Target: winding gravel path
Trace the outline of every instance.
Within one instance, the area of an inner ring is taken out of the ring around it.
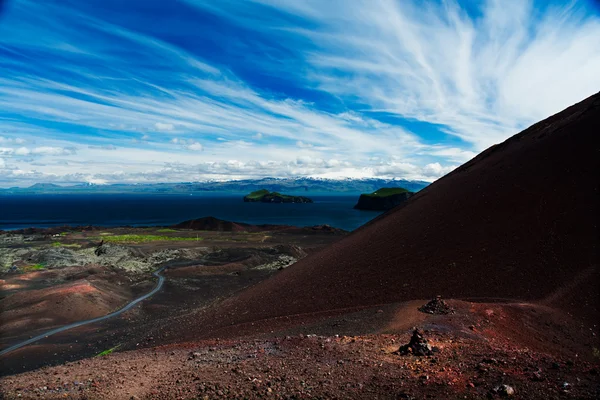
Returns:
[[[99,317],[87,320],[75,322],[49,331],[9,347],[0,351],[0,356],[1,356],[38,341],[52,335],[74,328],[106,320],[117,316],[129,310],[135,306],[140,302],[150,297],[159,291],[162,287],[166,278],[160,274],[168,266],[163,266],[152,274],[159,279],[156,285],[151,291],[140,297],[132,301],[122,308],[112,313]]]

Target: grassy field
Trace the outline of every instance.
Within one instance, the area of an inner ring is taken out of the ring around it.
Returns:
[[[148,235],[126,234],[118,235],[102,237],[105,242],[114,243],[145,243],[159,241],[194,241],[203,240],[203,238],[197,237],[177,237],[157,235]]]
[[[256,191],[255,191],[247,195],[246,197],[250,199],[254,199],[258,200],[267,195],[270,193],[268,190],[264,189]]]
[[[396,187],[398,188],[382,188],[372,193],[368,194],[364,194],[365,196],[372,197],[385,197],[397,194],[405,193],[409,192],[408,190],[400,187]]]
[[[77,244],[69,244],[58,242],[53,242],[52,245],[53,247],[57,247],[74,248],[81,248],[81,245]]]

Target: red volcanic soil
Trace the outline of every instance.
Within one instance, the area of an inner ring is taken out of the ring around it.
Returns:
[[[102,267],[90,267],[86,269],[69,267],[58,270],[51,270],[39,271],[12,276],[5,280],[0,280],[0,288],[3,292],[3,296],[0,300],[0,341],[5,342],[8,338],[22,336],[25,332],[29,335],[39,329],[45,329],[105,315],[121,307],[132,299],[131,290],[127,285],[123,286],[123,279],[116,279]]]
[[[0,300],[0,307],[2,311],[2,325],[0,329],[0,337],[10,336],[15,332],[21,333],[25,326],[30,333],[39,328],[46,328],[63,325],[76,321],[89,319],[105,315],[126,304],[130,296],[126,295],[121,288],[108,284],[101,285],[106,287],[101,287],[96,283],[85,280],[79,280],[74,282],[57,285],[49,288],[15,293]]]
[[[247,398],[300,399],[304,398],[401,399],[501,399],[501,393],[494,390],[506,384],[515,390],[515,399],[592,399],[598,396],[598,366],[578,358],[577,353],[590,350],[570,337],[578,330],[568,317],[545,307],[526,304],[491,304],[448,301],[456,311],[453,315],[429,315],[413,311],[424,302],[411,302],[366,310],[305,327],[304,331],[318,334],[290,334],[286,336],[238,340],[211,340],[117,353],[46,368],[0,379],[4,398],[179,399]],[[417,323],[422,326],[425,338],[439,350],[432,357],[400,356],[397,348],[409,341],[411,332],[395,333]],[[340,331],[344,323],[370,319],[378,331],[394,333],[348,336],[322,336],[319,330],[335,323]]]
[[[405,203],[323,250],[313,254],[271,278],[241,293],[198,319],[188,338],[235,335],[241,324],[261,325],[266,330],[273,329],[274,318],[322,313],[436,296],[479,301],[527,301],[558,308],[589,324],[600,321],[599,280],[597,246],[599,146],[600,128],[600,95],[597,94],[531,127],[500,144],[492,147],[461,167],[421,191]]]

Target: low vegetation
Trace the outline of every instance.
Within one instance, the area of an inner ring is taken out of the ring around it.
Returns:
[[[251,193],[246,196],[249,199],[259,200],[263,198],[266,194],[267,195],[271,193],[269,191],[265,189],[260,189],[262,190],[258,190]]]
[[[166,228],[162,229],[157,230],[157,232],[162,233],[168,233],[179,232],[176,229]]]
[[[52,247],[56,247],[73,248],[81,248],[81,245],[79,244],[74,243],[70,244],[58,242],[54,242],[53,244],[52,242]]]
[[[282,194],[278,192],[270,192],[265,189],[255,191],[243,197],[245,202],[256,202],[279,203],[312,203],[313,201],[307,197],[301,196],[294,196],[290,195]]]
[[[409,192],[408,190],[401,187],[396,187],[394,188],[382,188],[372,193],[368,194],[364,194],[364,196],[373,197],[385,197],[397,194],[405,193]]]
[[[42,270],[46,268],[45,265],[41,264],[37,264],[33,265],[26,266],[22,269],[25,271],[33,271]]]
[[[146,235],[126,234],[121,235],[117,235],[104,237],[102,238],[105,242],[114,243],[145,243],[159,241],[194,241],[203,240],[203,238],[197,237],[177,237],[157,235]]]
[[[112,348],[105,350],[100,353],[95,356],[97,357],[101,357],[109,355],[119,348],[121,346],[120,344]]]

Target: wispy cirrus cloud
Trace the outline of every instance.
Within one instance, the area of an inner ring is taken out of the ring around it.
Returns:
[[[202,1],[188,0],[197,7],[206,8],[241,25],[248,26],[303,44],[296,50],[307,64],[296,76],[305,77],[305,84],[339,97],[371,117],[383,113],[439,125],[443,131],[458,137],[471,146],[463,145],[465,149],[479,151],[502,140],[521,129],[598,91],[600,83],[600,19],[591,2],[575,2],[506,0],[490,0],[475,4],[452,1],[422,2],[386,0],[330,1],[259,0],[255,2],[275,12],[273,19],[255,27],[251,11],[254,6],[230,2],[226,13],[220,8]],[[291,15],[302,22],[292,27],[284,22]]]
[[[600,24],[598,15],[586,3],[569,4],[520,1],[461,5],[450,0],[426,5],[400,1],[306,2],[287,1],[147,2],[147,7],[117,2],[39,2],[20,0],[9,3],[0,24],[0,185],[26,184],[36,181],[69,182],[101,180],[107,182],[164,181],[305,175],[336,178],[378,176],[434,180],[488,146],[596,91],[600,85]]]

